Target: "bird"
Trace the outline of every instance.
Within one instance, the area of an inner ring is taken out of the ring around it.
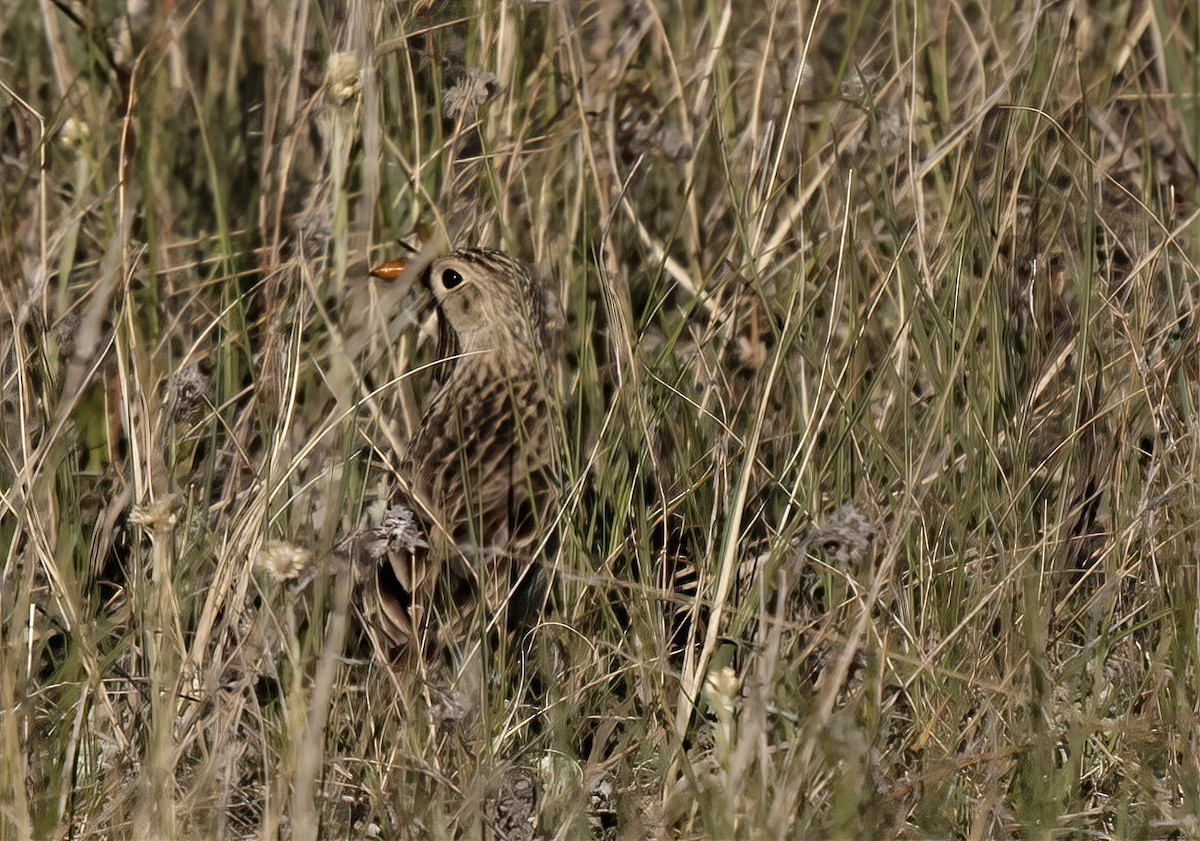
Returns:
[[[539,615],[549,587],[541,559],[553,541],[554,506],[558,496],[561,410],[555,385],[557,342],[566,320],[557,299],[521,263],[500,250],[463,247],[431,261],[425,276],[436,307],[439,330],[432,386],[399,467],[402,491],[377,531],[373,554],[381,559],[376,571],[377,616],[393,652],[418,651],[461,640],[482,608],[489,627],[513,630]],[[396,278],[406,269],[403,260],[378,265],[371,273],[380,278]]]

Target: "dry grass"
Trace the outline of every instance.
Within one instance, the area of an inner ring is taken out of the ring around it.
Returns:
[[[8,0],[0,8],[0,398],[0,826],[3,838],[797,838],[1200,837],[1199,494],[1198,188],[1200,14],[1179,0],[1092,4],[600,2],[122,4]],[[500,244],[552,280],[568,311],[567,502],[555,608],[529,636],[396,677],[376,661],[364,627],[363,566],[340,548],[387,492],[385,469],[410,433],[432,351],[406,285],[372,282],[364,269],[420,229],[461,244]]]

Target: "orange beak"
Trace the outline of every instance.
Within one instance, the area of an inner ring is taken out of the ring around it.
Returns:
[[[388,281],[393,281],[401,277],[408,264],[402,260],[396,260],[383,263],[375,267],[370,270],[370,275]]]

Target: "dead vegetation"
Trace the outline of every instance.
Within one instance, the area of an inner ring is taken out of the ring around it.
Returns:
[[[1116,4],[504,2],[162,4],[11,0],[0,17],[0,712],[0,824],[4,838],[661,838],[1198,837],[1197,684],[1197,145],[1197,10],[1182,1]],[[389,472],[418,418],[432,342],[409,278],[382,284],[365,271],[402,242],[432,252],[448,243],[501,245],[549,279],[566,308],[567,474],[554,610],[521,639],[489,639],[397,676],[381,665],[363,628],[362,563],[349,540],[385,504]]]

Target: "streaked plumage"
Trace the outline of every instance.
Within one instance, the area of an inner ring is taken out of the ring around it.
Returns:
[[[498,250],[464,249],[435,260],[429,268],[429,285],[437,304],[442,340],[437,354],[443,366],[400,467],[408,486],[405,502],[423,524],[426,547],[389,551],[378,573],[381,624],[392,641],[402,647],[461,634],[476,607],[484,607],[487,620],[511,626],[529,618],[544,598],[545,585],[534,553],[544,538],[557,483],[557,402],[552,384],[556,334],[562,323],[561,309],[520,264]]]

